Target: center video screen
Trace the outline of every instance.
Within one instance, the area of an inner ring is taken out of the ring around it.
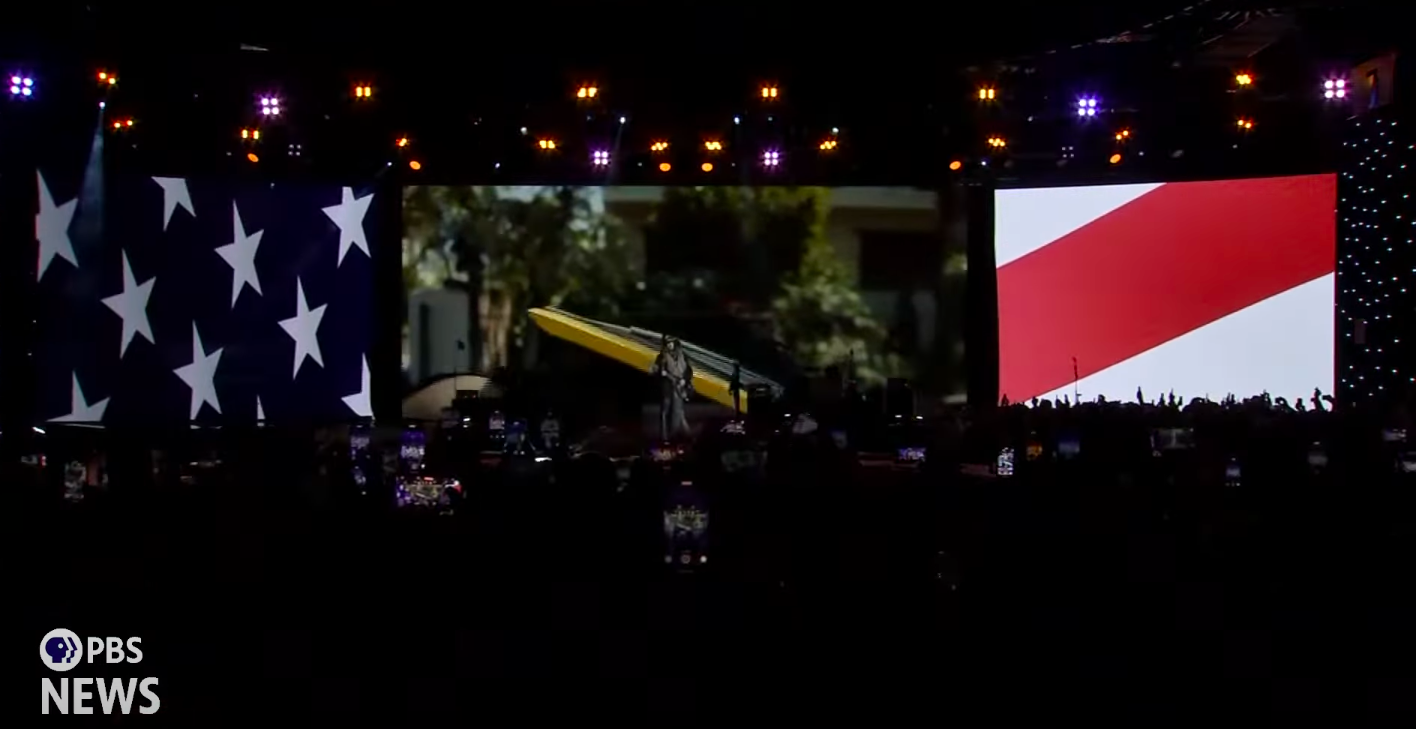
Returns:
[[[494,377],[499,371],[554,373],[547,386],[619,388],[638,398],[646,375],[604,353],[555,342],[526,312],[547,306],[624,330],[667,334],[733,363],[784,385],[800,374],[819,374],[833,366],[849,367],[866,384],[933,373],[931,385],[944,394],[962,392],[960,317],[965,269],[962,240],[955,247],[941,236],[940,202],[935,191],[900,187],[420,186],[404,189],[404,274],[408,297],[404,357],[405,379],[414,388],[454,374]]]
[[[995,195],[995,250],[998,297],[1000,394],[1015,402],[1080,393],[1081,399],[1133,400],[1139,387],[1149,400],[1172,391],[1180,398],[1270,395],[1306,399],[1317,388],[1331,393],[1335,375],[1336,175],[1317,175],[1216,181],[998,190]]]

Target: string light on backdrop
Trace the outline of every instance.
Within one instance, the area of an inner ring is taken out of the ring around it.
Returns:
[[[33,78],[27,75],[19,74],[13,74],[10,78],[10,83],[9,90],[12,97],[24,99],[32,96],[34,92],[34,82]]]
[[[1339,389],[1350,399],[1400,397],[1416,388],[1416,320],[1411,313],[1416,303],[1416,199],[1410,192],[1416,167],[1416,140],[1410,128],[1393,117],[1370,115],[1350,120],[1344,136],[1338,205],[1339,256],[1337,264],[1339,345],[1347,355],[1340,356]]]
[[[1342,78],[1329,78],[1323,82],[1324,96],[1325,100],[1331,100],[1344,99],[1346,95],[1346,80]]]
[[[1077,112],[1079,117],[1094,117],[1097,113],[1098,100],[1094,97],[1084,97],[1077,100]]]
[[[270,117],[275,117],[281,115],[281,103],[279,97],[269,96],[264,96],[259,99],[259,108],[262,115]]]
[[[592,165],[596,167],[605,167],[609,166],[610,160],[610,153],[605,150],[594,150],[591,155]]]
[[[112,86],[117,84],[117,76],[106,71],[99,71],[97,74],[97,79],[101,87],[102,86]]]

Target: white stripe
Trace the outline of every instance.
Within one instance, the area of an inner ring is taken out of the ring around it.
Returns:
[[[1000,267],[1031,253],[1158,188],[1162,184],[1127,184],[1116,185],[1000,190],[995,193],[995,249],[996,265]]]
[[[1268,392],[1275,397],[1310,397],[1315,387],[1332,393],[1335,374],[1334,352],[1335,322],[1334,309],[1335,275],[1329,274],[1247,307],[1079,381],[1077,388],[1085,401],[1103,395],[1109,400],[1133,401],[1138,385],[1150,401],[1173,390],[1178,397],[1220,399],[1230,393],[1242,398]],[[1045,395],[1049,398],[1073,394],[1072,384]]]

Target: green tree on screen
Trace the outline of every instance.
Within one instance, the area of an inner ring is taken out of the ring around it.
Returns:
[[[474,293],[483,372],[512,363],[535,361],[535,339],[525,310],[537,306],[562,306],[588,316],[613,317],[636,276],[636,261],[617,222],[595,204],[590,191],[574,188],[426,187],[407,187],[404,194],[405,244],[404,271],[409,290],[427,286],[462,285]]]

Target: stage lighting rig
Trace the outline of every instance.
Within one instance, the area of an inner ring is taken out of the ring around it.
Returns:
[[[116,120],[112,123],[112,129],[119,131],[124,130],[133,126],[134,120],[130,118],[126,118],[128,119]]]
[[[294,158],[298,158],[302,156],[303,149],[301,144],[295,143],[291,143],[287,145],[287,156]]]
[[[1117,142],[1124,142],[1128,141],[1130,137],[1130,133],[1129,129],[1122,129],[1115,134],[1115,138]]]
[[[252,164],[259,163],[259,158],[257,154],[253,152],[251,152],[246,155],[247,160]]]
[[[403,149],[408,147],[410,143],[409,137],[403,136],[398,138],[395,142],[395,146],[400,149]]]
[[[372,86],[365,84],[364,84],[354,86],[354,95],[356,99],[363,100],[369,100],[372,96]]]
[[[963,162],[958,159],[951,161],[948,167],[950,171],[956,172],[960,171],[963,167]]]
[[[714,165],[710,162],[704,162],[701,166],[701,170],[706,173],[713,171]]]
[[[1006,140],[999,136],[991,136],[985,141],[989,146],[995,149],[1002,149],[1006,147]]]
[[[723,149],[722,142],[715,140],[708,140],[704,142],[704,149],[709,152],[718,152]]]
[[[282,108],[280,98],[273,96],[264,96],[259,98],[259,106],[260,112],[263,116],[272,117],[278,117],[281,113]]]
[[[10,84],[9,91],[12,98],[17,98],[23,100],[27,99],[33,95],[35,88],[35,83],[32,77],[21,74],[13,74],[10,78]]]
[[[555,140],[547,138],[542,138],[537,140],[538,148],[547,152],[556,150],[557,144]]]
[[[422,170],[422,164],[417,160],[410,160],[408,164],[409,169],[416,172]]]
[[[240,137],[243,141],[259,141],[261,135],[259,129],[250,129],[244,128],[239,131]]]
[[[835,139],[828,139],[820,143],[819,148],[821,151],[826,152],[834,151],[838,145],[838,141]]]
[[[775,168],[779,165],[780,159],[780,153],[776,150],[765,150],[762,155],[762,163],[764,167],[771,168]]]
[[[1077,112],[1079,117],[1087,118],[1093,117],[1097,114],[1098,100],[1093,97],[1083,97],[1078,99],[1077,104]]]
[[[1247,72],[1242,72],[1235,75],[1235,84],[1240,87],[1246,87],[1250,86],[1254,83],[1254,79],[1253,75]]]
[[[672,165],[668,162],[661,162],[658,166],[658,171],[666,173],[672,170]]]
[[[598,89],[596,86],[587,84],[579,87],[576,92],[576,98],[580,100],[586,100],[595,99],[598,94]]]
[[[978,99],[981,101],[993,101],[996,97],[996,88],[989,86],[979,88],[978,93]]]
[[[1346,86],[1346,80],[1342,78],[1329,78],[1323,82],[1324,98],[1328,100],[1344,99],[1347,93]]]
[[[591,159],[592,165],[596,167],[608,167],[610,162],[610,153],[606,150],[596,150],[592,152]]]
[[[1251,130],[1254,125],[1254,123],[1252,119],[1242,117],[1236,120],[1236,126],[1241,131],[1246,131]]]
[[[102,87],[112,86],[116,85],[118,79],[116,75],[105,71],[99,71],[97,75],[98,84]]]
[[[761,87],[760,92],[761,98],[765,100],[774,100],[778,98],[779,90],[777,86],[773,85],[765,85]]]
[[[650,151],[656,153],[668,151],[667,150],[669,146],[666,141],[657,141],[651,144]]]

